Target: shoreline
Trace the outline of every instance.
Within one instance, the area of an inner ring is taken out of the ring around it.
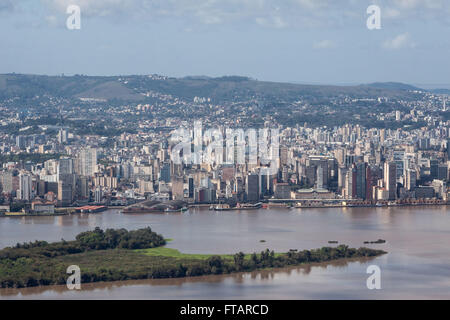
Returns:
[[[260,275],[268,273],[290,273],[295,270],[299,271],[316,267],[319,268],[325,268],[329,266],[335,266],[337,267],[346,266],[350,263],[366,263],[374,260],[384,255],[388,254],[388,252],[379,255],[368,257],[363,257],[343,258],[320,262],[310,262],[282,267],[270,267],[252,270],[253,271],[241,271],[219,274],[212,274],[196,276],[173,277],[165,278],[157,278],[135,279],[111,281],[100,281],[81,283],[81,290],[69,290],[66,285],[43,285],[31,287],[11,288],[0,288],[0,298],[9,296],[41,294],[50,291],[55,291],[59,293],[70,292],[94,291],[94,290],[117,287],[123,287],[135,285],[151,285],[155,286],[162,285],[179,285],[185,283],[209,282],[208,281],[216,282],[225,278],[242,277],[246,275]]]
[[[384,250],[365,247],[354,248],[344,244],[334,246],[330,245],[308,250],[291,249],[287,252],[276,252],[267,248],[259,252],[247,253],[239,252],[232,254],[185,254],[176,249],[166,247],[167,241],[163,236],[154,232],[150,227],[129,231],[125,229],[108,229],[104,231],[97,226],[93,231],[86,231],[78,234],[74,240],[54,242],[38,241],[20,244],[0,250],[0,288],[22,288],[65,284],[68,278],[66,270],[68,266],[79,266],[79,279],[84,283],[91,283],[105,281],[181,278],[196,276],[229,274],[239,272],[251,272],[271,268],[281,268],[314,263],[327,263],[342,260],[375,257],[387,254]]]
[[[251,212],[259,210],[264,210],[273,208],[282,209],[335,209],[358,208],[401,208],[420,207],[433,206],[431,207],[450,206],[449,202],[445,203],[426,203],[404,204],[396,204],[374,205],[321,205],[299,206],[289,206],[284,203],[273,203],[269,204],[265,207],[250,209],[234,208],[223,210],[210,210],[214,212],[241,211],[249,211]],[[59,212],[52,214],[51,213],[45,214],[29,214],[8,212],[4,214],[0,214],[0,218],[15,217],[33,217],[70,216],[76,214],[80,214],[80,212],[76,212],[75,207],[62,208],[67,212]],[[97,212],[82,212],[82,214],[95,214],[102,213],[107,210],[121,210],[127,207],[122,206],[105,206],[108,209]],[[187,211],[191,208],[209,208],[212,204],[190,204]],[[156,213],[152,212],[140,213],[138,212],[129,214],[159,214],[182,213],[177,211],[178,212],[166,212]]]

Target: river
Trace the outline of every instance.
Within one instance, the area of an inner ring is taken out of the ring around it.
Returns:
[[[280,252],[292,249],[309,249],[327,246],[329,240],[335,240],[353,247],[366,246],[385,250],[389,253],[369,261],[364,260],[258,272],[184,279],[167,279],[88,284],[82,285],[81,291],[69,291],[63,286],[20,289],[0,289],[0,299],[234,299],[450,299],[450,210],[445,206],[425,207],[302,209],[273,208],[248,211],[214,212],[203,208],[191,209],[186,213],[157,215],[153,214],[137,215],[126,215],[117,210],[109,210],[102,213],[52,217],[14,217],[0,218],[0,248],[20,242],[39,240],[58,241],[62,239],[71,240],[79,233],[96,227],[136,229],[151,226],[153,230],[172,240],[168,245],[185,253],[226,253],[262,251],[266,248]],[[381,270],[381,290],[369,290],[365,282],[369,276],[366,272],[369,265],[377,265]],[[388,241],[384,244],[363,245],[363,241],[373,241],[381,238]]]

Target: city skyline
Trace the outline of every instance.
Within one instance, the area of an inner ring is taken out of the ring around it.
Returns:
[[[288,305],[293,307],[290,313],[299,313],[300,304],[277,300],[307,299],[312,300],[445,299],[450,298],[450,108],[450,39],[450,0],[0,0],[0,299],[153,299],[146,311],[161,310],[168,319],[193,316],[223,319],[227,316],[273,318]]]

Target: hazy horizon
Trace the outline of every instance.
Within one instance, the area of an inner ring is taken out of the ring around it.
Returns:
[[[41,76],[46,76],[55,77],[62,76],[71,77],[75,76],[102,77],[137,76],[146,76],[153,75],[166,76],[170,78],[177,78],[179,79],[193,77],[199,78],[204,77],[213,79],[223,77],[244,77],[249,78],[253,80],[266,82],[283,83],[287,83],[303,85],[333,86],[350,86],[369,85],[377,83],[396,83],[408,85],[416,87],[422,89],[430,90],[437,89],[450,89],[450,83],[444,84],[421,84],[404,82],[388,81],[380,81],[368,83],[359,83],[355,82],[345,83],[326,83],[302,81],[289,80],[285,81],[276,81],[269,79],[257,79],[246,75],[232,74],[225,74],[216,76],[204,75],[200,75],[192,74],[194,75],[173,76],[165,74],[150,73],[142,74],[83,74],[79,73],[71,74],[46,74],[26,73],[10,72],[8,73],[1,73],[0,75],[18,75]]]
[[[222,1],[192,0],[183,1],[141,0],[120,1],[116,0],[23,0],[19,1],[3,0],[0,6],[0,32],[3,41],[0,53],[0,73],[112,75],[129,74],[159,74],[175,77],[204,74],[213,77],[233,74],[246,76],[264,81],[342,85],[381,82],[398,82],[439,88],[450,87],[450,66],[447,62],[450,51],[450,40],[441,36],[450,32],[450,2],[441,0],[345,0],[338,3],[330,0],[288,0],[280,4],[270,0]],[[79,5],[81,12],[81,30],[67,30],[67,7],[72,4]],[[381,30],[369,30],[366,25],[368,5],[379,5],[381,12]]]

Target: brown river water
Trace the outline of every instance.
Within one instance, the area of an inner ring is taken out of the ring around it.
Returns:
[[[117,210],[109,210],[99,214],[52,217],[16,217],[0,218],[0,248],[20,242],[39,240],[58,241],[62,239],[71,240],[79,233],[96,227],[137,229],[148,226],[165,237],[173,239],[168,245],[185,253],[205,253],[218,254],[261,251],[267,248],[280,252],[296,249],[309,249],[327,246],[329,240],[335,240],[353,247],[366,246],[386,250],[388,254],[370,260],[348,261],[258,272],[180,279],[166,279],[86,284],[78,291],[70,291],[64,286],[59,286],[19,289],[0,289],[0,299],[262,299],[450,299],[450,208],[445,206],[424,207],[302,209],[262,209],[254,211],[216,212],[205,209],[193,209],[181,214],[164,214],[126,215]],[[369,265],[377,265],[381,270],[381,290],[369,290],[365,282],[369,276],[366,271]],[[381,238],[388,241],[384,244],[363,245],[363,241],[373,241]]]

